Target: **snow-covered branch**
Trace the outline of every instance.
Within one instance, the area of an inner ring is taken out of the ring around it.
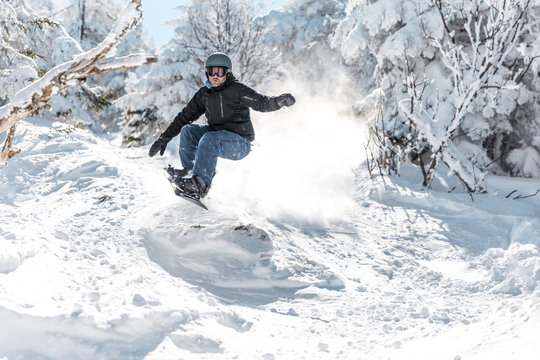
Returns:
[[[144,64],[147,64],[157,62],[157,58],[151,57],[143,53],[138,54],[133,54],[125,56],[114,58],[109,58],[104,60],[97,66],[95,74],[98,74],[111,71],[125,69],[134,69]],[[94,75],[93,73],[89,75]]]
[[[451,106],[443,112],[434,109],[433,104],[437,105],[442,101],[436,94],[428,99],[418,96],[417,85],[414,80],[414,74],[409,74],[406,83],[410,99],[401,103],[401,109],[407,116],[422,138],[427,141],[433,154],[431,164],[424,183],[428,185],[432,182],[435,167],[441,159],[461,181],[469,192],[485,192],[484,171],[462,152],[454,142],[457,131],[461,128],[481,96],[490,96],[489,91],[505,89],[517,86],[511,79],[516,75],[504,67],[511,54],[516,48],[518,41],[524,30],[524,15],[529,5],[529,0],[521,6],[504,1],[500,3],[494,0],[488,2],[476,0],[459,6],[448,2],[446,12],[441,1],[436,2],[436,7],[442,19],[445,31],[442,37],[429,37],[432,45],[437,49],[442,63],[451,77],[452,82],[451,95]],[[447,15],[457,11],[464,17],[464,24],[453,24],[445,19]],[[456,26],[460,27],[460,37],[456,38],[456,30],[448,27]],[[484,5],[486,10],[478,12]]]
[[[141,0],[132,0],[124,9],[106,38],[99,44],[91,50],[77,55],[73,60],[54,67],[38,80],[18,92],[9,103],[4,106],[0,107],[0,133],[13,128],[20,120],[37,113],[41,109],[49,107],[47,102],[55,95],[69,87],[84,82],[90,76],[120,69],[132,69],[142,65],[157,61],[154,57],[143,54],[139,54],[116,58],[109,57],[120,42],[124,35],[137,26],[142,17],[142,7]],[[8,159],[16,153],[9,150],[11,141],[8,145],[9,137],[6,141],[7,150],[0,155],[4,161]]]

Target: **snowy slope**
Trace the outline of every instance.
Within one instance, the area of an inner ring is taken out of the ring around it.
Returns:
[[[169,164],[178,165],[174,140],[163,158],[148,158],[146,149],[120,149],[117,141],[96,137],[89,132],[41,120],[21,123],[15,144],[24,150],[0,170],[0,359],[506,359],[534,359],[540,349],[535,335],[540,322],[540,197],[512,198],[537,192],[539,181],[488,177],[489,194],[470,197],[458,189],[448,194],[456,180],[440,178],[431,192],[420,187],[417,171],[406,167],[401,178],[377,177],[371,180],[362,166],[362,126],[321,100],[305,105],[300,98],[298,107],[256,116],[257,142],[252,154],[242,162],[220,161],[214,187],[207,200],[208,213],[175,197],[160,169]]]

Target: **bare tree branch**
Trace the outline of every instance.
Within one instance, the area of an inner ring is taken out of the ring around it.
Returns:
[[[523,199],[531,197],[535,197],[536,196],[540,193],[540,189],[538,189],[535,193],[527,195],[519,195],[513,198],[513,200]]]

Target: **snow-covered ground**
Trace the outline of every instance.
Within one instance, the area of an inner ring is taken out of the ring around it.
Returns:
[[[0,169],[0,359],[478,359],[537,359],[540,348],[537,338],[540,325],[540,196],[514,199],[537,192],[540,182],[531,180],[488,177],[489,194],[469,196],[458,188],[449,194],[457,180],[441,177],[430,192],[420,187],[419,171],[405,166],[401,177],[369,177],[363,165],[362,125],[318,101],[303,107],[301,99],[298,106],[272,114],[256,115],[257,143],[251,155],[241,162],[220,161],[212,192],[205,201],[211,211],[205,211],[174,196],[161,169],[169,163],[178,166],[177,139],[171,143],[164,158],[148,158],[147,148],[121,149],[116,141],[94,135],[88,131],[38,119],[20,123],[15,145],[24,151]]]

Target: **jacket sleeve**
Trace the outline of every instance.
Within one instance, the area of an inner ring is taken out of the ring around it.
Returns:
[[[183,126],[191,123],[197,120],[205,111],[205,107],[203,99],[203,94],[204,88],[201,88],[193,97],[184,108],[181,112],[178,113],[172,122],[164,132],[162,136],[168,137],[172,139],[179,134]]]
[[[243,84],[241,93],[240,100],[242,104],[253,109],[254,110],[262,112],[269,112],[278,110],[281,108],[276,101],[276,97],[270,97],[262,95],[258,93],[254,90],[244,85]]]

